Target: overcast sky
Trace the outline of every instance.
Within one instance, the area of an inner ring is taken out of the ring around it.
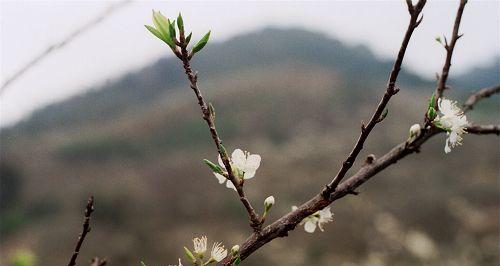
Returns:
[[[401,1],[390,1],[268,2],[232,2],[194,1],[174,2],[142,1],[134,2],[115,12],[96,27],[86,32],[62,49],[52,54],[10,86],[0,97],[0,126],[9,125],[27,116],[35,109],[52,102],[61,100],[86,90],[93,85],[146,65],[168,52],[163,44],[148,33],[142,25],[151,23],[151,9],[158,9],[168,16],[175,16],[181,10],[187,28],[193,30],[195,40],[211,28],[213,42],[221,42],[233,36],[268,26],[289,27],[299,27],[321,32],[352,45],[367,44],[379,58],[393,58],[397,52],[409,18],[405,3]],[[0,76],[3,81],[48,46],[61,40],[70,33],[106,9],[113,2],[107,1],[12,1],[0,0],[1,26],[1,57]],[[465,71],[475,66],[487,64],[500,54],[500,1],[487,1],[471,0],[465,10],[461,30],[465,34],[457,46],[452,69],[456,73]],[[445,52],[434,40],[435,35],[450,35],[458,1],[448,1],[430,0],[424,10],[425,19],[415,33],[405,58],[405,66],[425,77],[433,77],[441,68]]]

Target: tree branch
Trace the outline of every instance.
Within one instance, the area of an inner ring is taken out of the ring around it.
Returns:
[[[470,95],[463,106],[463,111],[466,112],[473,109],[474,105],[479,101],[485,98],[487,98],[496,93],[500,93],[500,84],[495,86],[481,89]]]
[[[421,145],[433,136],[441,132],[437,130],[425,132],[410,145],[404,142],[396,146],[386,154],[370,163],[365,165],[356,173],[340,184],[330,198],[326,200],[320,193],[294,211],[290,212],[262,230],[261,234],[254,233],[245,241],[240,250],[240,256],[242,260],[246,258],[255,251],[275,238],[287,236],[288,232],[294,229],[304,218],[329,205],[333,202],[349,194],[372,177],[389,166],[395,163],[402,158],[419,150]],[[230,260],[226,260],[223,265],[230,265]]]
[[[227,171],[227,178],[235,187],[240,199],[246,210],[249,216],[251,227],[256,231],[260,231],[262,223],[260,218],[245,195],[243,188],[243,178],[240,182],[234,174],[227,154],[222,145],[222,142],[218,134],[215,124],[214,117],[210,113],[208,106],[201,93],[197,85],[197,73],[193,71],[190,65],[190,58],[192,57],[187,50],[187,44],[183,37],[179,42],[181,50],[180,52],[174,51],[181,60],[191,88],[194,92],[198,100],[198,104],[201,109],[203,118],[206,122],[209,128],[212,138]],[[181,38],[184,34],[180,33]]]
[[[91,215],[94,210],[94,197],[90,196],[85,210],[84,217],[83,228],[82,232],[79,236],[75,247],[74,252],[68,264],[68,266],[72,266],[76,265],[76,261],[80,251],[80,249],[86,236],[89,231],[90,233],[90,219]]]
[[[466,128],[466,132],[472,134],[482,135],[489,134],[493,134],[500,135],[500,125],[471,125]]]
[[[436,101],[434,104],[435,109],[438,110],[437,100],[443,96],[443,93],[446,88],[446,84],[448,77],[453,53],[457,40],[463,35],[459,35],[459,29],[463,13],[467,0],[461,0],[455,19],[452,35],[451,42],[448,44],[447,40],[444,45],[446,51],[446,57],[442,72],[439,78],[438,85],[436,89],[435,95]]]
[[[336,175],[328,185],[323,189],[322,193],[323,197],[328,198],[343,178],[348,171],[353,165],[358,155],[363,148],[364,143],[377,123],[380,123],[383,119],[382,115],[391,97],[399,91],[395,86],[397,79],[404,57],[405,53],[414,30],[418,27],[422,19],[423,18],[418,18],[426,2],[425,0],[420,0],[414,7],[411,1],[407,1],[408,8],[411,18],[397,57],[390,75],[387,87],[385,92],[370,120],[367,125],[362,124],[361,133],[353,149],[344,162]]]
[[[411,19],[401,48],[393,68],[386,91],[368,125],[363,125],[361,134],[354,148],[331,183],[321,192],[295,210],[290,212],[268,226],[258,233],[253,233],[243,244],[240,250],[240,257],[242,261],[258,249],[275,238],[287,236],[289,231],[293,230],[304,218],[329,205],[333,202],[349,194],[354,194],[357,188],[381,171],[408,155],[419,151],[421,146],[429,139],[442,131],[434,127],[427,127],[421,130],[420,136],[410,143],[406,141],[396,146],[377,160],[373,156],[353,175],[343,182],[339,183],[347,172],[351,168],[365,141],[373,127],[381,121],[380,117],[389,100],[396,91],[395,84],[409,40],[413,31],[422,20],[415,20],[425,4],[425,1],[419,1],[415,7],[407,0],[408,8],[411,15]],[[451,63],[451,58],[456,41],[459,37],[458,31],[464,7],[467,1],[462,0],[455,21],[452,42],[447,48],[447,59],[438,86],[439,98],[446,86],[446,82]],[[483,134],[498,133],[498,126],[472,126],[468,128],[472,133]],[[233,260],[228,257],[221,265],[230,265]]]

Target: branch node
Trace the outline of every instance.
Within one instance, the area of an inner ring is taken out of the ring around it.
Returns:
[[[415,28],[416,28],[420,25],[423,20],[424,15],[422,13],[419,19],[418,19],[414,27]]]
[[[365,160],[365,164],[371,164],[375,161],[376,157],[374,154],[369,154]]]
[[[411,13],[409,14],[413,16],[415,8],[414,7],[411,0],[406,0],[406,3],[408,7],[408,12]]]

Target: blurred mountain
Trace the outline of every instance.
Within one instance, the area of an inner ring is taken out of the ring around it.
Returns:
[[[490,64],[483,66],[474,68],[466,73],[451,79],[450,83],[460,89],[474,90],[478,89],[492,86],[500,83],[500,56],[497,56]]]
[[[273,28],[269,28],[258,32],[239,36],[222,43],[213,44],[194,60],[194,65],[203,77],[223,76],[242,69],[255,68],[266,66],[278,63],[283,64],[298,62],[321,66],[337,72],[345,78],[355,80],[361,78],[366,81],[385,81],[385,75],[391,68],[393,62],[377,59],[366,46],[347,46],[339,41],[320,34],[298,29],[290,29],[286,30]],[[180,64],[177,58],[170,57],[161,59],[151,65],[100,86],[92,89],[85,93],[59,103],[55,103],[33,113],[32,117],[16,125],[20,130],[33,132],[56,127],[72,126],[90,121],[109,119],[134,106],[146,105],[166,92],[186,84]],[[425,83],[422,79],[403,70],[401,74],[401,83],[409,83],[421,85]]]
[[[206,234],[211,241],[221,241],[228,247],[242,242],[250,231],[244,210],[232,191],[220,185],[202,162],[205,158],[216,161],[216,153],[198,107],[177,60],[165,58],[149,66],[85,93],[36,112],[27,120],[0,132],[0,240],[1,260],[20,249],[34,250],[40,265],[65,265],[81,227],[83,209],[88,195],[96,195],[96,206],[91,231],[78,260],[83,264],[95,256],[108,258],[112,265],[135,266],[142,259],[149,265],[167,265],[182,256],[182,246],[191,246],[191,238]],[[263,198],[273,194],[277,201],[270,213],[269,220],[274,220],[318,192],[332,177],[359,134],[360,120],[368,120],[384,90],[392,63],[378,60],[365,46],[350,47],[322,35],[301,30],[266,29],[218,44],[211,44],[192,62],[199,73],[199,84],[206,99],[215,105],[217,126],[227,149],[241,148],[262,155],[263,161],[254,178],[245,182],[247,195],[260,212]],[[463,145],[446,156],[443,151],[445,135],[434,138],[422,148],[422,152],[399,162],[363,186],[358,197],[351,196],[334,203],[335,222],[327,225],[324,232],[307,234],[300,227],[288,237],[276,239],[244,262],[248,265],[497,265],[500,217],[498,146],[496,136],[465,136]],[[421,122],[435,85],[403,70],[399,84],[401,90],[389,103],[389,115],[373,132],[351,173],[358,168],[368,154],[379,156],[406,139],[410,125]],[[494,123],[497,107],[490,98],[468,114],[470,120],[480,123]],[[446,93],[454,99],[465,99],[464,91],[454,90]]]

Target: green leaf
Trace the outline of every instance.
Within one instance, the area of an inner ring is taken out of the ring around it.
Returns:
[[[222,144],[220,144],[221,154],[222,152],[221,156],[224,157],[228,157],[226,149]]]
[[[175,24],[175,20],[172,22],[171,23],[169,19],[168,21],[169,25],[169,33],[172,38],[175,38],[176,36]]]
[[[154,35],[163,41],[173,49],[175,48],[174,44],[171,39],[167,38],[164,37],[159,31],[152,27],[148,25],[145,25],[146,28]]]
[[[196,259],[192,253],[188,248],[184,247],[185,253],[186,255],[189,259],[190,260],[194,263],[196,262]]]
[[[158,38],[164,41],[165,43],[165,39],[163,35],[156,29],[155,28],[148,25],[145,25],[146,28],[154,35]]]
[[[166,38],[170,37],[169,36],[168,26],[167,19],[159,12],[153,10],[153,22],[155,26],[156,29]]]
[[[208,42],[210,35],[211,31],[208,32],[208,33],[204,35],[202,39],[196,44],[194,45],[193,50],[193,54],[198,52],[202,49],[204,48],[204,47]]]
[[[175,44],[172,39],[169,32],[169,26],[168,19],[159,12],[155,11],[153,11],[153,24],[154,22],[156,28],[161,34],[163,36],[162,40],[173,49],[175,49]]]
[[[212,171],[219,174],[224,175],[222,168],[219,166],[206,159],[204,159],[203,162],[212,169]]]
[[[188,36],[186,38],[186,45],[189,44],[190,41],[192,36],[192,32],[190,32]]]
[[[177,24],[179,31],[180,32],[184,32],[184,27],[183,20],[181,14],[180,12],[177,18]]]
[[[235,265],[239,265],[241,262],[241,258],[239,257],[238,256],[234,262]]]
[[[428,109],[432,108],[431,107],[433,108],[435,104],[436,99],[435,98],[435,94],[434,92],[429,100],[428,105]]]
[[[432,122],[436,117],[437,115],[435,108],[434,110],[434,107],[431,107],[428,109],[427,116]]]

